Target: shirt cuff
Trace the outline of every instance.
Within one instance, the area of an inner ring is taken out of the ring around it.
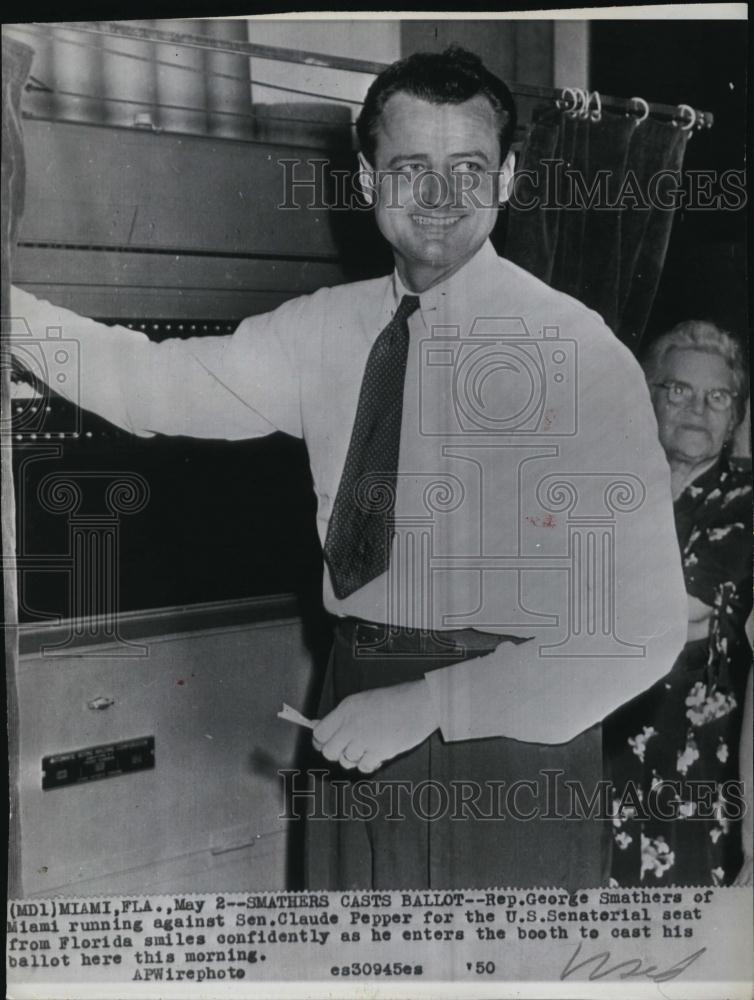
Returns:
[[[498,651],[485,657],[475,657],[473,661],[464,661],[452,667],[441,668],[424,674],[428,687],[434,715],[438,723],[443,739],[450,742],[475,738],[489,734],[479,732],[480,721],[477,717],[472,693],[473,685],[471,674],[475,669],[482,668],[482,661],[495,656]],[[502,669],[501,663],[497,669]]]

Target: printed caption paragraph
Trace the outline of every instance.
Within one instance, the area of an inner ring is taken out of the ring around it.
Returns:
[[[326,893],[266,893],[10,901],[7,919],[9,996],[35,996],[34,985],[48,989],[44,996],[67,995],[66,985],[78,983],[141,984],[133,995],[157,996],[168,983],[203,984],[205,995],[212,995],[212,984],[296,981],[330,983],[359,980],[383,983],[407,982],[542,981],[662,983],[744,982],[751,977],[751,959],[742,943],[751,938],[750,892],[744,889],[670,888],[666,889],[596,889],[570,893],[554,890],[382,891]],[[718,934],[720,926],[729,926],[729,934]]]

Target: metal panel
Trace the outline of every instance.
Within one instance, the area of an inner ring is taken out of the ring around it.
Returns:
[[[124,252],[104,252],[58,248],[20,247],[14,265],[20,280],[29,285],[48,284],[168,289],[173,290],[199,289],[247,292],[275,292],[288,296],[307,293],[325,285],[333,285],[344,281],[342,271],[336,263],[312,261],[264,260]]]
[[[22,242],[153,249],[188,250],[210,253],[285,255],[333,260],[337,253],[326,208],[311,208],[310,193],[300,192],[302,208],[281,211],[276,207],[285,200],[283,159],[327,158],[327,152],[299,147],[85,125],[27,120],[24,127],[28,170],[26,209],[20,236]],[[307,178],[315,176],[315,168],[304,163],[297,176]]]
[[[22,657],[20,673],[20,793],[23,840],[23,891],[27,896],[98,884],[146,894],[172,870],[193,859],[171,887],[175,891],[195,891],[197,874],[204,872],[208,892],[237,888],[284,889],[286,824],[282,817],[282,784],[276,770],[293,765],[299,732],[276,718],[282,691],[292,704],[303,706],[310,679],[310,660],[300,623],[287,621],[151,638],[144,657],[129,657],[127,663],[92,649],[72,649],[70,656]],[[153,733],[158,750],[155,767],[115,780],[89,782],[47,792],[41,788],[40,759],[63,749],[107,744]],[[259,849],[275,843],[272,857],[265,849],[266,864],[242,881],[224,883],[223,852],[250,848],[252,862]],[[218,863],[216,877],[209,877],[215,855]]]
[[[244,317],[272,310],[290,297],[281,293],[206,291],[174,291],[158,289],[116,289],[50,284],[42,288],[19,281],[20,285],[35,294],[82,315],[127,320],[135,318],[160,319],[190,319],[238,320]]]
[[[86,315],[126,319],[139,318],[238,319],[274,308],[287,299],[314,291],[323,286],[340,284],[345,280],[341,268],[335,263],[316,261],[262,260],[144,253],[112,252],[21,246],[14,261],[14,281],[36,295]]]

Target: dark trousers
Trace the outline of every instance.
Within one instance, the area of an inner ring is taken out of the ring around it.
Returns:
[[[306,875],[309,889],[461,888],[555,886],[571,889],[602,885],[604,824],[599,818],[567,817],[574,812],[574,794],[562,784],[566,779],[579,783],[589,798],[602,776],[601,733],[597,725],[567,744],[552,747],[497,737],[446,743],[437,731],[413,750],[390,761],[368,778],[333,766],[319,785],[319,801],[306,827]],[[489,653],[505,639],[475,632],[431,633],[401,630],[386,633],[383,627],[346,619],[337,627],[320,706],[320,718],[349,694],[421,678],[426,672]]]

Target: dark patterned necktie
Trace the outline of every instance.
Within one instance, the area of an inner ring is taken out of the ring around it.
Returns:
[[[408,317],[419,308],[419,297],[405,295],[392,319],[379,335],[369,354],[361,387],[357,410],[346,460],[330,518],[324,548],[335,595],[341,600],[387,570],[393,533],[392,516],[394,510],[405,379],[409,340]]]

